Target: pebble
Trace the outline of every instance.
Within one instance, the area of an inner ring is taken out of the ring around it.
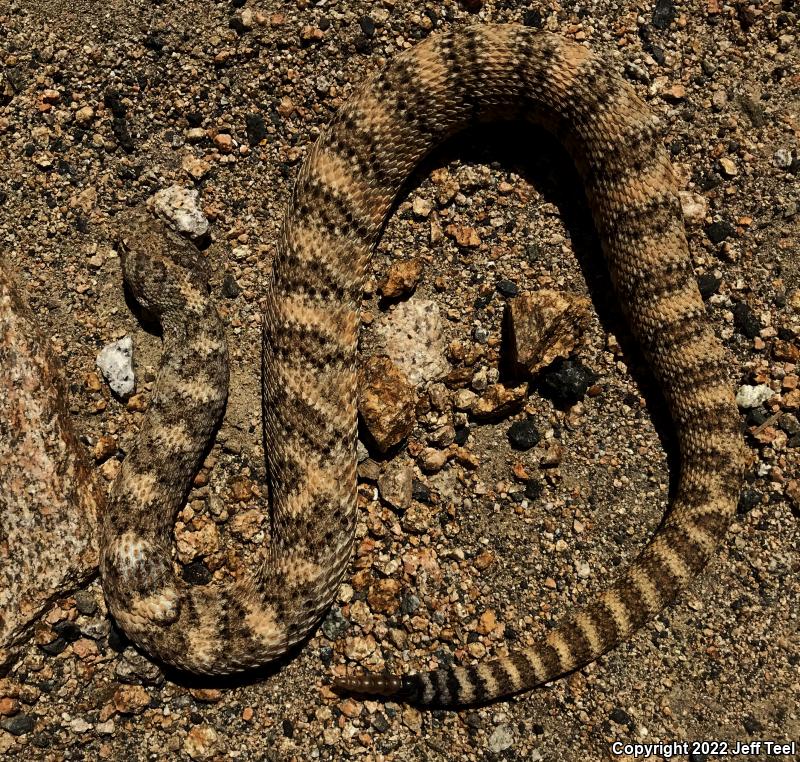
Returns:
[[[87,590],[81,590],[76,592],[74,596],[77,608],[80,614],[86,616],[90,616],[96,613],[98,607],[97,602],[93,594]]]
[[[94,119],[95,113],[93,108],[87,105],[77,110],[75,114],[76,123],[82,126],[86,126]]]
[[[195,239],[201,238],[208,232],[209,224],[205,216],[198,206],[199,192],[195,189],[188,189],[178,185],[173,185],[157,192],[152,199],[153,206],[160,216],[167,220],[176,231],[187,235]]]
[[[412,210],[414,215],[422,219],[429,217],[433,209],[432,203],[423,197],[418,196],[414,198],[412,205]]]
[[[475,418],[482,421],[499,420],[516,411],[523,404],[527,394],[527,385],[523,384],[515,387],[507,387],[501,384],[491,384],[472,408],[472,412]]]
[[[692,224],[698,224],[703,222],[707,213],[708,204],[706,198],[701,194],[682,190],[679,194],[684,218],[687,223]]]
[[[421,260],[415,257],[410,259],[394,262],[391,266],[384,281],[379,286],[379,291],[384,298],[395,299],[407,296],[417,287],[423,272],[423,266]]]
[[[505,279],[497,282],[496,287],[497,291],[508,298],[515,297],[519,294],[519,288],[515,282]]]
[[[218,751],[219,739],[218,735],[214,728],[208,725],[196,725],[189,730],[183,745],[183,750],[192,760],[205,760],[210,759],[216,755]]]
[[[735,228],[728,222],[724,220],[720,220],[709,224],[706,228],[706,235],[712,243],[717,244],[736,234]]]
[[[762,326],[760,321],[746,302],[741,301],[736,303],[733,309],[734,327],[741,334],[748,338],[753,339],[757,337],[762,329]]]
[[[541,435],[532,420],[528,419],[522,421],[518,421],[512,424],[508,431],[508,437],[512,447],[515,449],[524,451],[533,448],[541,439]]]
[[[739,407],[743,409],[749,409],[757,407],[772,398],[775,393],[768,385],[764,384],[758,385],[743,385],[738,388],[736,395],[736,402]]]
[[[512,729],[507,724],[502,724],[497,726],[490,735],[488,742],[488,747],[490,751],[498,754],[512,747],[514,742],[514,737]]]
[[[480,236],[474,227],[451,224],[445,228],[445,232],[449,237],[453,238],[460,247],[465,248],[476,248],[480,246],[481,242]]]
[[[22,736],[32,731],[35,726],[35,721],[33,717],[27,714],[20,713],[10,717],[6,717],[0,718],[0,728],[15,736]]]
[[[446,451],[432,448],[425,448],[419,454],[418,459],[421,469],[427,473],[434,473],[439,471],[443,468],[447,461],[447,455]]]
[[[654,7],[652,15],[652,23],[655,28],[661,30],[668,28],[673,22],[677,15],[677,11],[672,0],[657,0]]]
[[[595,375],[581,363],[574,359],[563,360],[559,358],[543,373],[540,382],[540,388],[543,394],[558,404],[572,404],[584,397],[588,389],[596,380]]]
[[[785,148],[780,148],[773,154],[773,162],[776,167],[783,169],[789,169],[792,165],[794,160],[791,149]]]
[[[414,411],[415,399],[415,391],[408,378],[386,355],[376,355],[366,360],[359,369],[358,393],[358,409],[364,423],[379,450],[383,452],[405,439],[414,427],[416,421]]]
[[[140,714],[150,705],[150,696],[146,690],[140,686],[136,685],[126,685],[116,690],[113,696],[113,703],[115,710],[122,714]]]
[[[698,288],[699,288],[701,295],[705,300],[717,292],[721,283],[721,279],[712,273],[704,273],[697,277]]]
[[[130,336],[126,336],[118,340],[107,344],[98,354],[96,358],[96,364],[112,391],[119,397],[124,399],[131,395],[135,387],[135,379],[133,367],[133,343]]]
[[[719,164],[723,175],[729,178],[735,177],[738,173],[738,169],[734,161],[728,157],[723,157],[719,159]]]

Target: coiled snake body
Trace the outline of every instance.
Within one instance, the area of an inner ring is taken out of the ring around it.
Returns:
[[[663,390],[677,430],[681,455],[679,484],[667,518],[643,552],[613,585],[530,647],[473,667],[447,666],[433,673],[396,677],[366,675],[339,681],[343,689],[396,695],[421,704],[464,705],[529,689],[587,664],[629,636],[678,594],[710,558],[736,507],[743,457],[738,415],[726,374],[726,357],[706,318],[689,257],[675,180],[659,138],[658,121],[602,57],[562,38],[515,25],[478,25],[432,37],[400,55],[349,99],[310,151],[300,171],[281,230],[264,317],[262,353],[264,431],[272,501],[271,542],[258,572],[223,589],[190,585],[174,574],[170,550],[172,523],[223,409],[227,392],[227,359],[223,330],[208,296],[200,258],[186,242],[137,214],[121,234],[124,274],[137,299],[163,321],[164,355],[150,407],[136,444],[123,462],[103,523],[101,572],[105,594],[118,625],[145,651],[176,667],[200,673],[228,674],[273,660],[306,635],[332,602],[353,545],[356,503],[356,351],[360,301],[370,255],[398,189],[425,154],[450,135],[479,119],[521,117],[544,125],[562,140],[578,167],[619,300]]]

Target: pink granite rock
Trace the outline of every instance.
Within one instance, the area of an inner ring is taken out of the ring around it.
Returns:
[[[63,380],[46,338],[40,332],[4,264],[0,260],[0,669],[10,662],[18,645],[27,638],[36,619],[54,600],[76,589],[94,573],[97,565],[96,516],[102,500],[69,419]]]

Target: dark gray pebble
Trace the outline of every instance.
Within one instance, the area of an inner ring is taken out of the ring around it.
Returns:
[[[576,359],[563,360],[559,358],[543,372],[539,385],[541,393],[558,404],[571,404],[582,398],[596,379],[595,375]]]
[[[541,439],[541,435],[531,420],[527,419],[528,420],[518,421],[512,424],[508,431],[508,437],[511,444],[514,449],[525,451],[534,447]]]
[[[28,733],[33,730],[35,723],[34,718],[29,715],[22,713],[9,717],[0,718],[0,727],[15,736],[20,736]]]
[[[757,337],[763,327],[760,321],[747,303],[742,301],[735,304],[733,311],[734,321],[734,326],[737,332],[745,336],[750,339]]]
[[[720,220],[712,223],[706,227],[706,235],[712,243],[717,244],[722,242],[735,234],[735,228],[728,222],[724,220]]]

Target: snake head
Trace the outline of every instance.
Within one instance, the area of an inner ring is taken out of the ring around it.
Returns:
[[[142,308],[156,317],[181,309],[191,298],[192,292],[204,296],[208,294],[208,269],[204,256],[195,245],[149,213],[146,209],[140,207],[127,211],[115,218],[116,236],[116,247],[120,256],[124,280],[131,293]]]

